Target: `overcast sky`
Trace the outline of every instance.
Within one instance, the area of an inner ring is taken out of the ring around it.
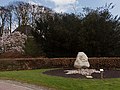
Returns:
[[[5,6],[3,5],[7,5],[9,2],[18,1],[25,1],[33,4],[37,4],[49,7],[50,8],[51,8],[57,12],[73,12],[73,7],[76,7],[77,12],[78,11],[82,11],[82,8],[85,7],[89,7],[94,8],[98,7],[103,6],[107,3],[107,4],[112,3],[114,4],[112,5],[115,5],[114,9],[112,10],[111,11],[113,15],[119,15],[120,17],[120,0],[0,0],[0,5]]]

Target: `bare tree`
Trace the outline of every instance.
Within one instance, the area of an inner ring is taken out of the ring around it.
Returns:
[[[34,26],[35,22],[35,20],[38,20],[40,18],[45,18],[47,14],[51,14],[53,11],[50,9],[46,7],[37,5],[31,5],[30,11],[31,21],[31,25]]]
[[[27,25],[29,20],[29,10],[30,6],[29,3],[21,2],[15,2],[14,5],[14,13],[18,22],[18,26],[25,25]]]
[[[9,28],[11,34],[12,26],[13,12],[13,5],[8,5],[6,8],[8,9],[7,16],[7,21],[9,25]]]
[[[22,25],[21,24],[21,18],[20,11],[18,7],[19,6],[14,5],[14,12],[15,18],[14,19],[18,22],[18,26]]]
[[[39,18],[43,18],[47,17],[47,14],[51,14],[49,13],[54,12],[52,10],[46,7],[37,5],[33,5],[25,2],[19,1],[15,1],[17,2],[13,2],[7,6],[4,7],[0,6],[0,32],[2,36],[2,34],[4,29],[7,29],[5,28],[9,29],[10,33],[12,32],[12,25],[17,22],[17,25],[15,26],[19,26],[24,25],[24,26],[29,25],[34,26],[35,24],[35,20],[38,20]]]
[[[1,29],[0,34],[2,35],[5,25],[7,14],[8,10],[6,9],[4,9],[6,8],[1,6],[0,9],[0,15],[1,25]]]

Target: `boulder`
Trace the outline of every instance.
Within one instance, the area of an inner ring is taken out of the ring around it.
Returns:
[[[91,67],[90,66],[87,55],[83,52],[78,52],[78,53],[77,57],[74,63],[74,67],[78,69],[85,68]]]

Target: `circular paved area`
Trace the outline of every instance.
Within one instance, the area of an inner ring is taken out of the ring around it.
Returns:
[[[0,90],[53,90],[48,88],[42,87],[41,87],[34,85],[26,84],[28,83],[23,84],[19,82],[7,80],[0,80]]]

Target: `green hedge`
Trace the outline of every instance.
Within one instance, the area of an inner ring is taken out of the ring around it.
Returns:
[[[9,59],[11,58],[7,59],[0,59],[0,70],[20,70],[33,69],[48,68],[73,68],[73,63],[74,65],[75,58],[17,58],[11,59],[13,58]],[[107,69],[120,68],[120,58],[89,58],[90,66],[91,64],[90,68],[100,69],[101,68]]]

